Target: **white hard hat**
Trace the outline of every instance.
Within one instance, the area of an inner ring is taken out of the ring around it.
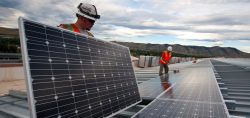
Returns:
[[[172,46],[168,46],[167,50],[170,51],[172,51]]]
[[[97,10],[95,6],[87,3],[80,3],[77,8],[78,8],[78,12],[75,14],[77,14],[84,17],[95,21],[96,19],[100,19],[100,15],[97,14]]]

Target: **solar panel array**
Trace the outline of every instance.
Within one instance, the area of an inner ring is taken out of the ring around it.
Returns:
[[[229,100],[229,104],[227,104],[229,113],[233,116],[250,117],[250,106],[247,106],[247,101],[249,104],[250,100],[250,99],[246,97],[244,97],[249,95],[250,87],[250,72],[246,67],[250,64],[248,59],[223,59],[225,58],[221,59],[211,60],[211,61],[213,65],[214,72],[216,76],[218,82],[220,82],[220,86],[224,95],[224,99]]]
[[[177,74],[174,75],[173,76],[172,74],[170,79],[167,75],[159,76],[154,79],[149,80],[141,83],[141,84],[138,85],[139,89],[139,91],[140,95],[143,100],[148,100],[152,101],[153,100],[159,95],[170,87],[170,86],[179,81],[181,81],[182,78],[183,77]]]
[[[205,61],[197,65],[197,68],[187,68],[183,70],[178,74],[182,75],[183,79],[171,85],[171,87],[161,94],[151,103],[133,117],[137,118],[181,118],[202,118],[200,117],[209,118],[226,118],[229,116],[224,102],[222,99],[222,96],[220,92],[211,67],[209,67],[209,61]],[[207,67],[203,66],[204,64],[208,65]],[[171,75],[170,75],[169,79],[172,78]]]
[[[143,82],[142,83],[138,85],[139,89],[140,96],[141,96],[143,100],[151,100],[155,99],[158,95],[164,91],[164,89],[163,89],[160,81],[159,78],[155,78],[157,79],[154,79]]]
[[[68,31],[20,18],[19,21],[20,31],[22,39],[22,51],[26,68],[29,97],[33,117],[44,118],[50,118],[54,117],[61,118],[93,118],[110,116],[118,111],[136,103],[140,101],[140,98],[136,81],[130,57],[130,53],[128,48],[120,45],[92,38],[90,39],[85,36]]]

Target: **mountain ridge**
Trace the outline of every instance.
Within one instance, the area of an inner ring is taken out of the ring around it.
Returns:
[[[130,48],[130,50],[139,50],[152,51],[161,52],[167,49],[168,46],[172,46],[175,53],[191,55],[197,55],[207,57],[217,57],[236,58],[249,58],[250,56],[250,54],[248,53],[243,52],[235,48],[229,47],[222,47],[216,46],[212,47],[198,46],[188,46],[177,44],[154,44],[146,43],[148,44],[142,43],[125,42],[121,42],[113,41],[113,42],[126,46]]]
[[[0,36],[5,37],[19,37],[19,30],[14,28],[10,28],[0,27]]]
[[[250,58],[250,54],[248,53],[243,52],[235,48],[229,47],[222,47],[216,46],[212,47],[198,46],[188,46],[177,44],[173,44],[170,46],[173,46],[173,51],[180,54],[195,55],[206,57],[223,57],[242,58]],[[152,51],[161,52],[167,48],[170,44],[160,44],[140,43],[126,42],[122,42],[112,41],[114,42],[128,47],[132,50],[137,50]],[[10,28],[0,27],[0,37],[11,39],[14,39],[19,37],[19,34],[18,29]]]

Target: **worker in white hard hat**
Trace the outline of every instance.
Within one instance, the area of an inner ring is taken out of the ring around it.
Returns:
[[[98,15],[96,7],[94,5],[86,3],[80,3],[77,8],[78,8],[78,10],[76,14],[77,20],[75,23],[69,24],[60,24],[59,27],[70,30],[75,32],[84,34],[88,36],[94,37],[94,36],[90,31],[92,27],[97,19],[100,19],[100,15]]]
[[[162,70],[163,72],[163,67],[165,71],[165,74],[168,74],[169,68],[168,69],[168,64],[172,56],[172,46],[168,46],[168,49],[167,47],[166,51],[163,52],[161,57],[160,60],[160,65],[159,76],[163,75]]]

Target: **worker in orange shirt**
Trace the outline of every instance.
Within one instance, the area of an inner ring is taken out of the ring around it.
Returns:
[[[77,8],[78,8],[78,12],[76,14],[77,19],[76,23],[68,24],[61,24],[58,26],[64,29],[70,30],[74,32],[81,33],[87,36],[94,37],[94,36],[90,31],[92,27],[97,19],[100,19],[100,15],[98,15],[96,7],[94,5],[86,3],[80,3]]]
[[[162,75],[163,67],[165,71],[165,74],[167,74],[169,70],[168,65],[169,62],[171,58],[172,54],[172,47],[170,46],[168,46],[167,50],[163,52],[161,57],[160,60],[160,66],[159,75],[160,77]]]

